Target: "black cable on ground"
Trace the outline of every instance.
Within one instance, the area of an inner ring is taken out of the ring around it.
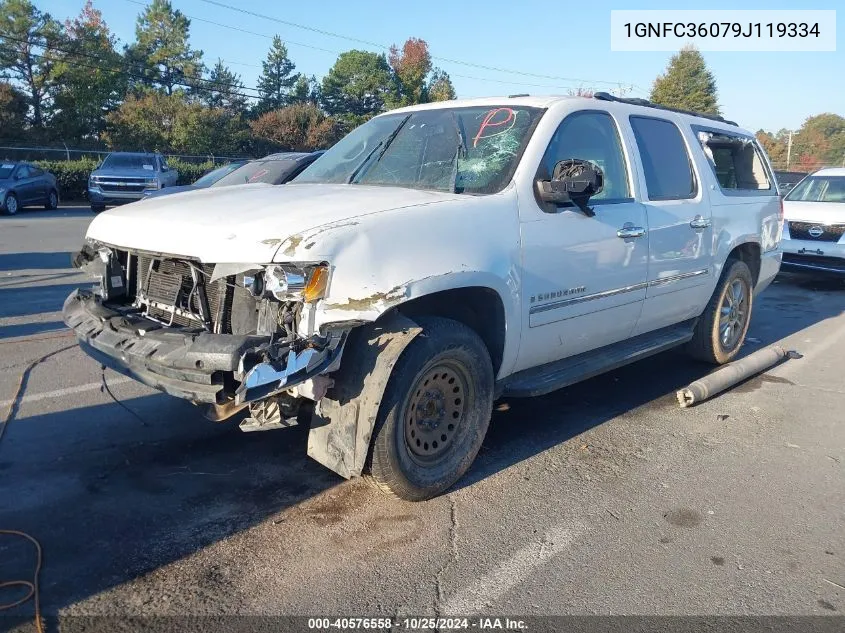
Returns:
[[[141,425],[146,427],[149,426],[145,419],[126,405],[115,396],[110,389],[107,383],[105,374],[106,366],[102,364],[101,369],[102,372],[101,377],[103,390],[110,396],[113,401],[139,421]]]

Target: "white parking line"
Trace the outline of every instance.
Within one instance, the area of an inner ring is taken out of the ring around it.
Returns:
[[[21,404],[66,396],[80,392],[98,389],[102,386],[102,382],[95,382],[78,386],[65,388],[57,390],[26,395],[21,400]],[[126,377],[121,377],[107,381],[110,387],[121,383],[133,382],[133,379]],[[12,399],[0,401],[0,408],[4,408],[13,403]]]
[[[447,601],[442,613],[447,614],[474,615],[482,612],[488,605],[525,580],[539,567],[568,548],[576,537],[586,530],[581,524],[566,524],[554,527],[546,533],[541,541],[530,544],[519,550],[510,558],[493,570],[459,592]]]

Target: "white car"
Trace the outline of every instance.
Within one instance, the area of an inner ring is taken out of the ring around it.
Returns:
[[[203,190],[141,202],[94,218],[77,261],[83,268],[100,268],[100,292],[76,291],[65,301],[64,318],[85,350],[98,361],[165,392],[205,405],[207,416],[218,421],[248,407],[242,430],[263,430],[310,422],[308,454],[346,478],[366,473],[381,489],[411,501],[431,498],[451,486],[469,468],[487,431],[495,398],[540,395],[675,346],[685,345],[694,357],[719,365],[734,358],[744,341],[755,297],[779,272],[782,211],[771,164],[751,133],[719,117],[704,117],[599,93],[594,97],[514,97],[442,102],[399,109],[378,116],[351,132],[285,187],[250,185]]]
[[[790,270],[845,275],[845,168],[828,168],[817,171],[802,180],[784,197],[783,264],[784,270]]]

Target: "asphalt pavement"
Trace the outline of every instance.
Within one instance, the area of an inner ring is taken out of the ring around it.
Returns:
[[[454,491],[427,503],[411,504],[381,496],[361,481],[344,481],[305,456],[306,428],[244,434],[233,423],[211,424],[192,405],[156,392],[100,367],[77,349],[59,317],[62,301],[73,288],[91,281],[70,267],[70,253],[79,247],[92,213],[79,207],[0,218],[0,416],[11,406],[14,414],[0,443],[0,529],[25,530],[44,545],[41,602],[47,615],[187,615],[256,614],[328,616],[587,615],[843,615],[845,599],[845,282],[781,276],[756,302],[746,351],[778,341],[801,355],[695,408],[680,410],[673,392],[710,369],[672,351],[538,399],[500,401],[479,458]],[[0,537],[0,580],[31,576],[34,555],[26,543]],[[30,602],[13,612],[27,617],[33,610]],[[12,400],[23,377],[23,397]],[[32,360],[45,359],[21,377]]]

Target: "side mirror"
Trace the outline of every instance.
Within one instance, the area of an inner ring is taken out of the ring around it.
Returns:
[[[579,159],[568,159],[559,162],[555,165],[551,180],[537,180],[538,195],[542,201],[559,206],[570,203],[574,204],[580,211],[589,217],[593,217],[595,213],[587,204],[591,197],[601,192],[603,188],[603,172],[596,164],[590,161]]]

